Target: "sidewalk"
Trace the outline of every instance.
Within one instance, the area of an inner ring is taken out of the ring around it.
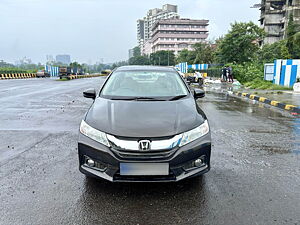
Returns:
[[[219,84],[214,83],[206,85],[206,87],[221,91],[222,92],[228,91],[237,92],[243,92],[247,93],[251,95],[255,95],[284,103],[297,106],[299,107],[300,105],[300,93],[297,93],[292,91],[272,90],[265,90],[247,89],[241,86],[232,85],[231,83],[223,83]]]

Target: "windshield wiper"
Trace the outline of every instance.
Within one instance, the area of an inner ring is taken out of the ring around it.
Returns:
[[[173,101],[181,99],[187,96],[188,95],[179,95],[174,97],[173,96],[170,100],[169,98],[169,101]]]
[[[133,100],[140,101],[167,101],[164,99],[150,97],[137,97]]]
[[[128,98],[124,97],[125,98],[119,97],[115,97],[117,98],[108,98],[111,100],[125,100],[123,101],[128,100],[135,100],[135,98],[130,98],[132,97]]]
[[[166,100],[154,98],[152,97],[127,97],[121,98],[123,97],[120,97],[116,98],[111,98],[111,100],[122,100],[127,101],[125,100],[134,101],[166,101]]]

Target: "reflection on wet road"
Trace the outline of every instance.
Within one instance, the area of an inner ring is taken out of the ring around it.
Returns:
[[[1,106],[0,117],[0,224],[178,224],[300,224],[300,165],[300,119],[278,110],[267,109],[258,104],[230,97],[223,94],[210,93],[198,102],[207,115],[211,126],[213,143],[212,156],[212,168],[209,173],[201,177],[177,183],[122,183],[112,184],[101,180],[87,179],[78,172],[76,142],[78,126],[83,115],[92,101],[82,98],[82,90],[91,87],[98,88],[103,81],[103,78],[75,80],[68,82],[57,82],[49,79],[23,80],[5,80],[0,82],[1,92],[0,102]]]

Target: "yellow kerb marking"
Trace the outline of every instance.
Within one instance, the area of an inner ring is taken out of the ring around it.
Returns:
[[[277,106],[279,102],[277,101],[271,101],[271,105],[273,106]]]
[[[294,105],[286,105],[285,108],[287,110],[293,110],[291,109],[296,108],[296,106]]]
[[[259,100],[261,102],[263,102],[267,99],[264,97],[260,97]]]

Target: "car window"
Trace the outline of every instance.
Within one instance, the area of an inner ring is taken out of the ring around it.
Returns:
[[[146,71],[117,71],[112,74],[102,90],[101,95],[102,96],[137,97],[166,97],[172,96],[187,95],[188,91],[184,83],[177,72],[168,72]]]

